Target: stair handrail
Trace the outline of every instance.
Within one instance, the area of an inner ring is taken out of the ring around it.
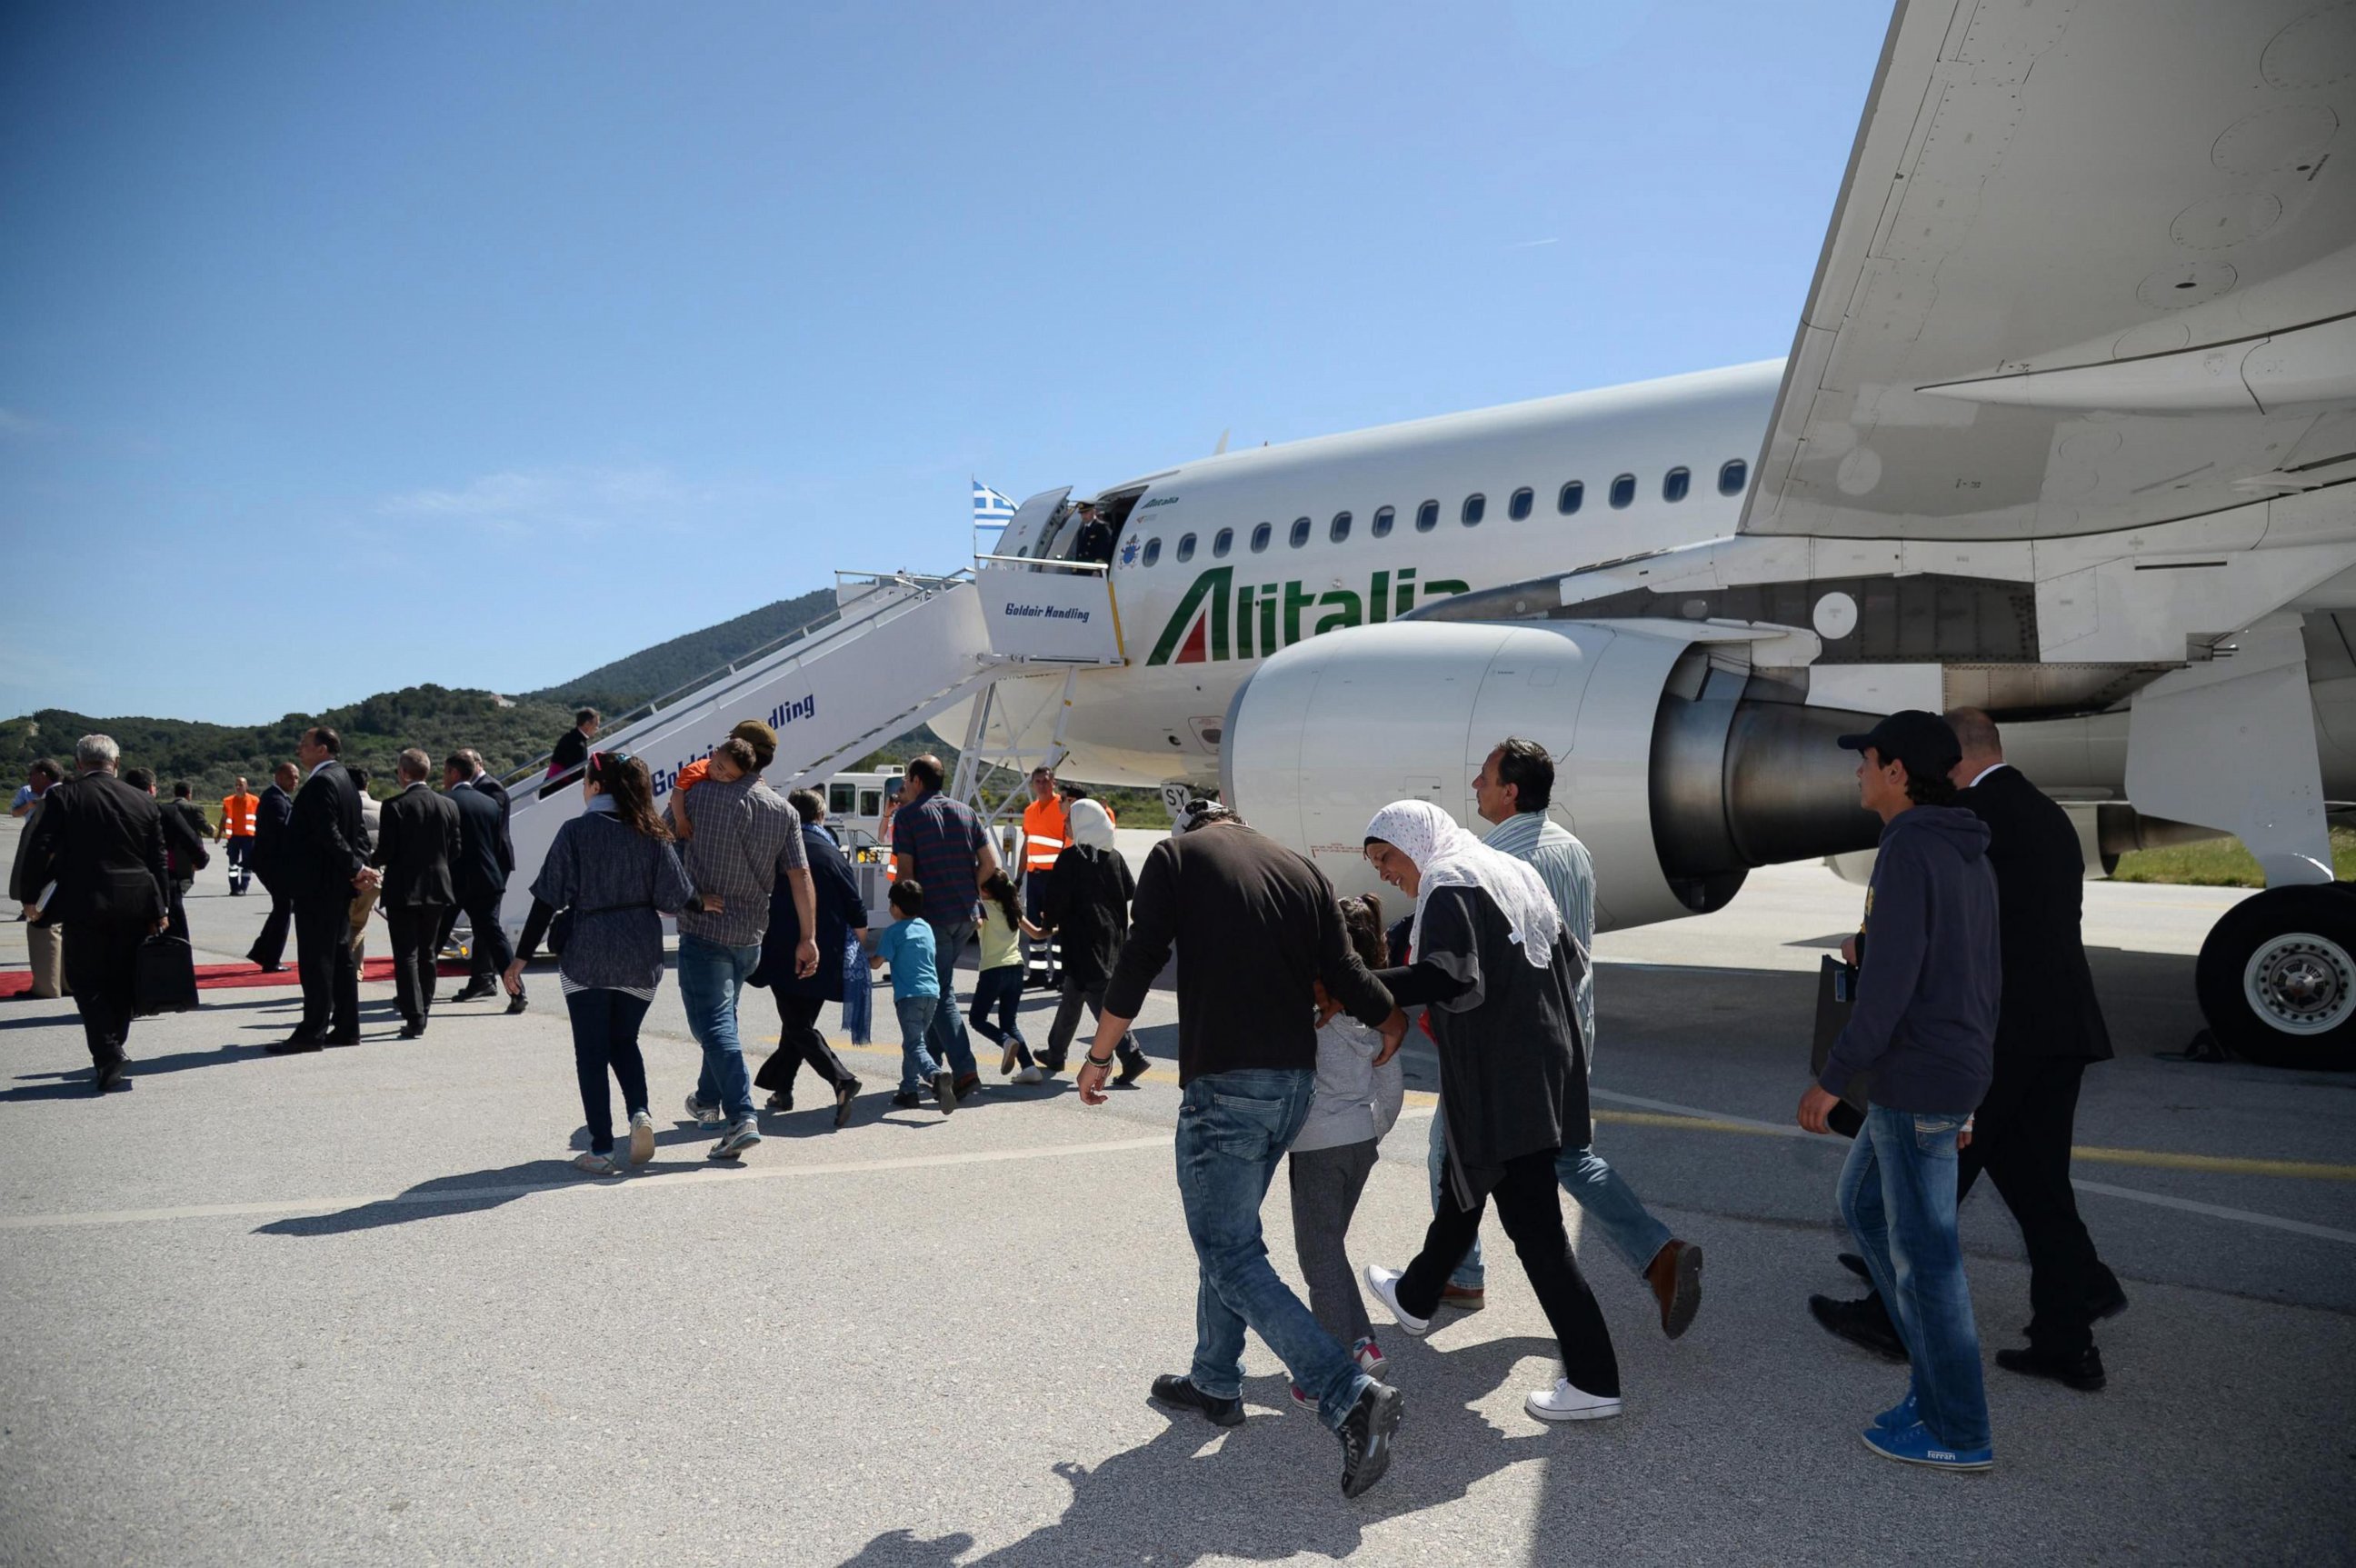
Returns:
[[[749,651],[704,672],[605,722],[603,727],[619,729],[640,721],[798,641],[808,640],[817,633],[854,618],[926,598],[973,579],[970,568],[942,575],[906,573],[836,573],[838,601],[832,607]],[[839,596],[846,579],[869,583],[873,591],[888,585],[914,589],[914,597],[861,610],[865,593],[846,601]],[[537,779],[544,780],[554,754],[552,747],[501,777],[501,784],[509,789]]]

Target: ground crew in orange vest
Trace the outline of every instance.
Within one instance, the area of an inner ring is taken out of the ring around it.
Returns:
[[[241,777],[236,780],[236,791],[222,800],[217,840],[227,843],[228,872],[231,896],[245,894],[253,875],[248,863],[254,841],[259,798],[249,790],[247,779]]]
[[[1029,782],[1033,799],[1023,811],[1023,827],[1025,837],[1023,882],[1026,913],[1037,922],[1057,858],[1068,842],[1069,832],[1066,806],[1059,795],[1053,768],[1042,766],[1032,772]],[[1028,984],[1057,990],[1061,983],[1058,945],[1052,939],[1026,940]]]

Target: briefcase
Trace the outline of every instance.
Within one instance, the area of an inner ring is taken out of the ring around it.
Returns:
[[[1833,954],[1826,954],[1821,960],[1810,1075],[1819,1080],[1828,1062],[1831,1050],[1854,1011],[1858,970]],[[1860,1113],[1866,1109],[1871,1073],[1859,1073],[1851,1079],[1843,1097],[1846,1103]]]
[[[134,1014],[141,1016],[194,1009],[199,1006],[191,944],[184,939],[165,935],[148,937],[137,950],[134,990]]]

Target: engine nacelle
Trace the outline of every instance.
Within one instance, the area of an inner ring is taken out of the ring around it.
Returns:
[[[1714,628],[1692,636],[1672,623],[1454,622],[1407,622],[1329,633],[1283,650],[1259,666],[1232,700],[1222,751],[1226,797],[1258,829],[1310,855],[1344,893],[1377,886],[1362,854],[1365,825],[1378,808],[1400,798],[1430,799],[1480,832],[1472,783],[1491,748],[1509,735],[1538,740],[1558,760],[1551,813],[1582,839],[1597,865],[1599,929],[1636,926],[1722,908],[1752,865],[1872,846],[1880,823],[1858,806],[1853,756],[1836,747],[1837,735],[1870,727],[1874,716],[1804,705],[1790,690],[1750,678],[1744,647]]]

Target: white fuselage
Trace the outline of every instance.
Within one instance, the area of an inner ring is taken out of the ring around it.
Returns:
[[[1141,490],[1119,533],[1111,576],[1128,666],[1080,675],[1066,730],[1069,774],[1095,782],[1144,785],[1216,779],[1220,726],[1236,689],[1265,656],[1322,631],[1394,618],[1435,596],[1502,585],[1733,532],[1774,403],[1783,361],[1772,360],[1206,457],[1102,492],[1108,496]],[[963,731],[963,708],[936,719],[934,728],[952,739]],[[1684,498],[1671,500],[1670,474],[1685,470]],[[1468,497],[1482,497],[1480,521],[1466,522]],[[1512,516],[1520,490],[1529,491],[1526,517]],[[1417,526],[1426,503],[1437,504],[1431,527]],[[1576,484],[1575,510],[1563,510],[1566,487]],[[1613,485],[1624,476],[1624,504],[1614,505]]]

